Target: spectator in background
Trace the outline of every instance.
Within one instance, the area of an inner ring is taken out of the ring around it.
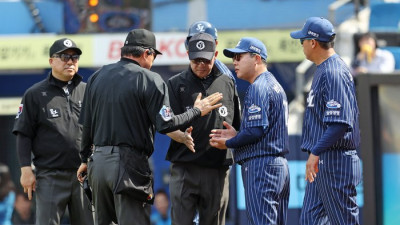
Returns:
[[[154,205],[155,209],[151,216],[151,225],[171,225],[170,208],[170,204],[168,196],[165,190],[161,189],[155,193],[155,198]]]
[[[27,224],[34,224],[35,222],[34,212],[32,208],[32,201],[29,200],[27,195],[26,195],[21,191],[22,192],[17,192],[16,198],[14,206],[14,211],[12,215],[12,224],[18,225]]]
[[[15,187],[13,182],[12,182],[8,166],[0,163],[0,224],[3,225],[11,225],[11,219],[14,206],[15,198]]]
[[[395,69],[395,60],[393,55],[390,51],[378,48],[377,44],[377,40],[376,36],[372,33],[366,33],[362,35],[358,42],[359,50],[354,61],[352,66],[353,70],[353,77],[360,74],[371,73],[392,73]]]

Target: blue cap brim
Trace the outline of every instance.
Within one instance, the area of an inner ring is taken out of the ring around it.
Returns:
[[[234,54],[239,53],[246,53],[247,51],[241,49],[235,48],[231,49],[224,49],[223,52],[225,56],[229,58],[233,58],[234,56]]]
[[[308,37],[306,36],[308,35],[304,35],[302,31],[303,30],[298,30],[300,31],[295,31],[290,33],[290,36],[294,39],[300,39]]]

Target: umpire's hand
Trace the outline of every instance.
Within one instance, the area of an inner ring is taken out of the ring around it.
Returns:
[[[87,163],[81,163],[81,164],[77,171],[77,179],[78,179],[80,183],[82,183],[86,175],[83,174],[87,174]]]
[[[214,109],[218,108],[222,106],[222,103],[215,104],[218,102],[223,98],[222,93],[217,92],[213,94],[201,100],[200,100],[202,96],[202,93],[199,93],[193,106],[201,110],[201,116],[207,115],[210,112]]]
[[[35,191],[36,185],[36,179],[34,174],[33,173],[31,166],[23,166],[25,167],[21,167],[21,173],[20,182],[24,190],[25,191],[23,192],[28,194],[28,199],[31,200],[32,198],[32,191]]]

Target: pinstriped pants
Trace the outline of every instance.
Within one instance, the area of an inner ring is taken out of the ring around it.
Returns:
[[[266,156],[248,160],[241,165],[241,170],[245,193],[246,214],[250,224],[254,225],[269,224],[286,224],[290,189],[290,180],[288,163],[285,157]]]
[[[361,182],[361,173],[360,160],[355,150],[347,151],[328,151],[321,154],[318,167],[319,171],[315,180],[313,183],[307,183],[300,220],[300,224],[305,225],[319,225],[323,224],[346,225],[359,224],[359,210],[356,201],[356,186]]]

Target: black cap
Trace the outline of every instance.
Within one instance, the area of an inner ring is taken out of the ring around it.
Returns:
[[[157,54],[162,54],[161,52],[156,49],[156,41],[154,33],[145,29],[132,29],[128,34],[124,43],[124,46],[138,46],[146,48],[150,48],[154,49]]]
[[[50,48],[49,52],[49,56],[52,57],[54,54],[62,52],[68,49],[72,49],[75,50],[80,56],[82,53],[82,52],[77,46],[73,40],[67,38],[63,38],[63,39],[56,40]]]
[[[204,33],[199,33],[194,35],[190,38],[188,45],[189,59],[192,60],[198,58],[203,58],[211,61],[215,54],[216,46],[215,39],[210,34]]]

